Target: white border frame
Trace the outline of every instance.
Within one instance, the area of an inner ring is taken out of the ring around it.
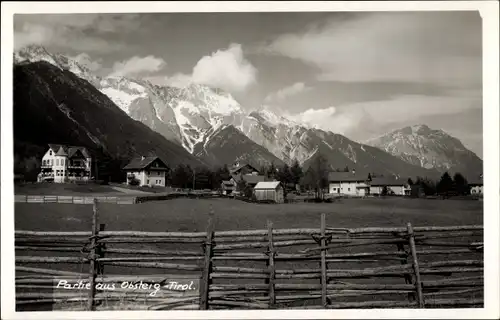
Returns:
[[[499,241],[499,176],[499,54],[499,3],[495,1],[354,1],[350,2],[332,1],[297,1],[293,2],[269,1],[250,2],[208,1],[188,2],[184,1],[160,2],[70,2],[2,2],[1,33],[2,90],[1,99],[1,179],[1,247],[2,251],[1,268],[1,313],[2,319],[150,319],[176,318],[183,319],[247,319],[251,318],[270,319],[275,318],[326,319],[337,318],[354,319],[403,318],[407,319],[426,318],[496,319],[500,318],[499,305]],[[484,263],[485,283],[485,307],[481,309],[426,309],[316,310],[211,311],[152,311],[46,312],[15,312],[14,277],[15,279],[14,230],[13,156],[12,105],[13,13],[59,13],[154,12],[210,12],[263,11],[438,11],[440,10],[476,10],[480,12],[483,22],[483,131],[484,187],[484,225],[485,247]]]

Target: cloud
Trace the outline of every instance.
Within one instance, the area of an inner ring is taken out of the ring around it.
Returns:
[[[72,57],[68,57],[71,59],[76,61],[77,63],[86,67],[91,71],[97,71],[101,69],[102,67],[102,59],[98,59],[94,60],[86,53],[81,53],[76,56]]]
[[[232,92],[239,92],[243,91],[249,86],[256,82],[257,70],[249,61],[244,58],[242,48],[240,44],[232,44],[225,50],[219,50],[213,53],[209,56],[205,56],[200,59],[193,69],[192,76],[192,80],[197,83],[208,85]]]
[[[310,126],[346,135],[356,140],[368,139],[368,135],[383,134],[387,126],[401,126],[416,124],[431,117],[454,117],[458,114],[466,115],[469,110],[474,109],[481,110],[481,97],[407,95],[399,95],[390,100],[362,102],[334,107],[320,108],[311,108],[302,112],[293,114],[285,114],[288,119],[307,124]]]
[[[183,88],[193,83],[207,85],[216,88],[222,89],[229,92],[243,92],[256,81],[257,71],[250,62],[244,58],[242,49],[240,44],[231,44],[226,50],[218,50],[209,56],[205,56],[200,59],[194,67],[191,74],[177,73],[171,76],[163,75],[151,76],[146,79],[157,85],[163,85]]]
[[[129,32],[137,29],[140,25],[139,15],[135,14],[85,14],[19,14],[14,16],[14,47],[16,50],[30,44],[35,44],[45,46],[57,46],[63,48],[70,48],[77,51],[92,52],[110,52],[122,50],[124,44],[112,39],[109,35],[114,33],[123,32]]]
[[[132,76],[140,74],[158,72],[166,66],[166,62],[162,58],[158,58],[151,55],[145,57],[141,57],[135,56],[127,60],[119,62],[115,62],[112,68],[111,76]]]
[[[481,19],[478,12],[379,12],[377,13],[360,13],[349,19],[330,19],[326,23],[312,25],[304,32],[284,34],[276,38],[261,49],[262,53],[284,56],[300,60],[314,67],[318,71],[317,78],[323,81],[342,81],[346,82],[379,81],[425,82],[441,85],[472,86],[481,86],[481,46]]]
[[[310,88],[306,86],[303,82],[298,82],[291,85],[278,90],[278,91],[270,93],[264,100],[264,102],[281,102],[283,101],[290,96],[296,95],[302,92],[309,90]]]
[[[162,86],[170,86],[179,88],[183,88],[193,83],[192,78],[190,75],[185,74],[181,73],[177,73],[172,76],[165,76],[163,75],[146,77],[145,79],[149,81],[154,84]]]
[[[309,127],[330,131],[341,134],[345,134],[358,125],[365,115],[362,110],[350,110],[350,112],[346,112],[336,107],[332,106],[321,109],[317,109],[311,108],[296,114],[285,114],[285,117],[296,122],[305,124]]]

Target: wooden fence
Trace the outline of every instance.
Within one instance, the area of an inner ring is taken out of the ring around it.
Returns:
[[[326,225],[326,214],[321,214],[320,229],[275,229],[269,220],[265,230],[215,231],[215,214],[210,210],[206,232],[176,232],[108,231],[98,220],[98,204],[94,202],[93,227],[91,232],[74,232],[16,231],[16,301],[19,310],[35,310],[42,305],[50,305],[51,310],[59,308],[74,310],[144,309],[148,310],[205,309],[376,308],[416,308],[483,307],[483,226],[414,227],[410,224],[401,227],[339,228]],[[163,289],[167,279],[195,280],[197,290],[162,290],[161,296],[151,296],[148,290],[131,293],[122,287],[111,294],[105,290],[53,290],[61,280],[90,283],[90,287],[117,282],[138,283],[161,283]]]
[[[98,197],[92,196],[69,196],[47,195],[15,195],[15,202],[28,203],[52,203],[75,204],[92,204],[95,199],[102,203],[123,204],[135,204],[137,197],[133,196],[102,196]]]
[[[180,198],[208,198],[221,197],[221,195],[208,192],[172,192],[172,193],[144,195],[140,196],[101,196],[97,197],[89,196],[68,196],[46,195],[15,195],[15,202],[26,203],[53,203],[76,204],[92,204],[95,197],[100,203],[123,204],[131,204],[142,203],[150,201],[170,200]]]

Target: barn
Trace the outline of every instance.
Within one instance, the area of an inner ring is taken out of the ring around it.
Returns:
[[[282,185],[279,181],[270,181],[266,182],[259,182],[255,185],[254,190],[254,194],[257,201],[269,201],[277,203],[284,203],[284,193]]]

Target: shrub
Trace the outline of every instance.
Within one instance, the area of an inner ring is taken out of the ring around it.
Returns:
[[[134,177],[136,176],[132,175],[128,177],[129,185],[136,186],[137,186],[141,183],[140,182],[137,178]]]

